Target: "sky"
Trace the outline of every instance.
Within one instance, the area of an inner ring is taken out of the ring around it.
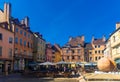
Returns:
[[[43,36],[43,38],[47,41],[45,42],[49,42],[53,44],[56,43],[61,45],[62,46],[68,42],[70,36],[74,37],[84,35],[85,37],[85,42],[90,42],[93,35],[96,38],[102,38],[103,35],[105,35],[107,39],[114,30],[115,32],[115,26],[116,22],[120,22],[120,0],[0,0],[0,8],[4,8],[3,7],[4,2],[10,2],[12,5],[12,16],[19,19],[20,20],[27,16],[30,18],[30,27],[33,32],[40,32]]]

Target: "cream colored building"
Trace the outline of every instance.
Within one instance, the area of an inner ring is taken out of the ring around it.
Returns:
[[[106,43],[106,48],[104,52],[104,55],[109,58],[113,59],[116,63],[117,64],[117,68],[120,69],[120,22],[119,22],[117,23],[116,24],[116,29],[110,36]]]
[[[118,63],[119,62],[120,64],[120,22],[116,23],[116,30],[112,33],[107,41],[106,46],[107,44],[106,49],[104,52],[104,55],[109,55],[106,57],[110,57]],[[108,47],[108,45],[109,45],[109,46]]]
[[[35,34],[34,32],[34,47],[33,51],[34,57],[34,61],[39,62],[45,62],[46,58],[45,53],[46,43],[41,34],[38,33],[40,32],[36,32]]]
[[[9,3],[4,3],[4,9],[2,11],[0,8],[0,22],[7,22],[9,26],[8,28],[10,29],[10,25],[11,13],[11,4]],[[12,31],[14,29],[13,27]]]

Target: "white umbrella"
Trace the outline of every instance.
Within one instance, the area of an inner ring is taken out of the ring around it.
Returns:
[[[54,63],[50,62],[46,62],[38,64],[39,65],[56,65]]]
[[[70,62],[69,62],[60,61],[60,62],[55,63],[57,64],[70,64]]]

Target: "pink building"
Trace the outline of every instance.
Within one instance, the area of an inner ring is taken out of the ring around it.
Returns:
[[[46,61],[52,62],[52,45],[49,43],[47,43],[46,46]]]
[[[1,73],[5,72],[7,76],[8,72],[8,70],[11,71],[13,70],[13,58],[14,44],[14,33],[13,32],[9,27],[7,22],[4,22],[0,23],[0,73]]]

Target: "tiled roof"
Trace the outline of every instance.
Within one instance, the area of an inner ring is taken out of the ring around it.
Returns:
[[[81,37],[75,37],[77,38],[73,38],[67,43],[70,44],[72,46],[78,46],[79,45],[84,46],[84,42]]]
[[[93,44],[99,45],[98,44],[100,45],[105,44],[105,40],[104,42],[103,39],[95,39],[93,42]]]
[[[93,49],[93,48],[91,43],[87,43],[85,47],[85,48],[89,49]]]

